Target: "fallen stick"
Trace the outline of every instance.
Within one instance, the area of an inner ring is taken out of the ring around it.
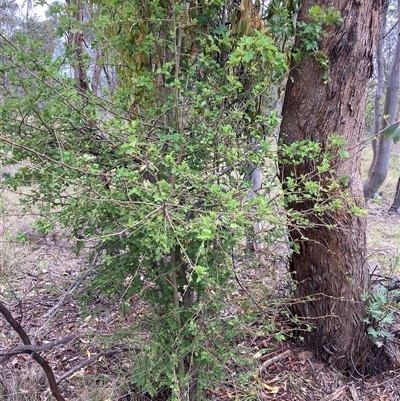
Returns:
[[[125,352],[129,350],[128,348],[121,348],[107,351],[103,351],[91,357],[80,362],[74,366],[68,371],[58,378],[56,381],[57,384],[71,376],[74,373],[84,367],[98,360],[102,357],[108,357],[121,353]]]
[[[9,350],[0,350],[0,356],[11,356],[23,353],[27,353],[29,354],[34,352],[36,353],[40,352],[47,351],[61,344],[64,344],[73,340],[77,338],[83,334],[74,334],[69,336],[60,338],[49,342],[42,345],[32,345],[28,344],[19,346]]]
[[[265,361],[260,367],[259,369],[259,373],[262,374],[265,369],[271,365],[283,359],[289,355],[291,354],[291,350],[287,350],[282,353]]]

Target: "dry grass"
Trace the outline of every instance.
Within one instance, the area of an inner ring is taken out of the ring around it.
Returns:
[[[394,198],[397,181],[400,176],[400,166],[399,162],[400,152],[400,143],[394,146],[391,156],[388,176],[386,180],[379,191],[380,197],[370,201],[367,206],[368,212],[367,245],[368,243],[368,259],[372,269],[376,269],[378,273],[384,273],[393,276],[400,275],[400,215],[389,215],[388,211],[392,203]],[[364,179],[366,178],[370,161],[372,158],[372,151],[370,147],[366,147],[363,152],[362,157],[362,168]]]
[[[311,352],[295,346],[288,341],[281,343],[276,340],[274,329],[290,336],[290,328],[285,321],[279,321],[279,302],[284,303],[285,290],[282,290],[281,280],[286,274],[284,260],[277,261],[274,257],[278,250],[265,250],[254,254],[250,269],[238,267],[238,277],[242,285],[226,297],[226,317],[255,314],[254,322],[237,320],[237,333],[244,337],[236,339],[242,355],[233,359],[228,367],[231,382],[210,389],[205,396],[216,401],[264,401],[269,400],[300,401],[358,401],[400,401],[400,395],[397,384],[400,373],[393,371],[381,376],[367,379],[363,381],[346,378],[332,368],[317,361]],[[45,322],[46,313],[58,302],[67,289],[82,273],[85,261],[73,254],[66,238],[58,243],[49,243],[45,240],[18,242],[16,236],[22,226],[35,221],[35,214],[22,213],[17,195],[1,188],[0,219],[0,296],[36,343],[80,331],[96,332],[97,336],[83,337],[44,354],[51,364],[57,377],[73,366],[102,350],[125,341],[115,334],[118,330],[135,325],[135,316],[143,315],[140,302],[134,303],[128,314],[122,316],[118,305],[112,304],[103,299],[97,299],[84,313],[74,293],[67,297],[57,313],[35,337],[34,335]],[[108,401],[149,400],[135,393],[130,384],[129,373],[133,358],[125,353],[84,367],[60,384],[63,392],[72,401]],[[400,145],[392,155],[390,173],[382,189],[382,198],[368,204],[368,236],[369,260],[378,273],[396,275],[399,269],[400,216],[387,215],[400,171],[397,161]],[[0,400],[19,401],[43,401],[51,398],[43,372],[29,357],[18,355],[2,365],[0,372]],[[0,318],[1,346],[9,348],[20,344],[20,340],[4,321]],[[285,357],[272,364],[259,375],[256,370],[267,360],[287,351]],[[371,152],[367,147],[363,154],[363,171],[367,170]],[[264,316],[253,312],[258,310],[251,297],[264,308]],[[393,339],[393,347],[397,347],[397,338]]]
[[[85,257],[76,255],[72,248],[73,239],[69,238],[67,233],[60,231],[56,233],[55,240],[49,241],[46,236],[32,235],[32,231],[28,231],[30,226],[38,217],[34,210],[29,211],[23,210],[17,193],[0,186],[0,299],[7,307],[29,336],[33,344],[39,344],[75,333],[84,333],[78,339],[45,352],[41,354],[50,364],[57,378],[69,370],[106,349],[113,350],[124,345],[123,338],[117,333],[122,329],[134,326],[135,309],[130,310],[130,314],[121,316],[121,306],[100,297],[84,307],[80,300],[79,286],[66,297],[66,292],[88,267]],[[140,400],[144,398],[135,397],[130,385],[130,379],[126,367],[131,365],[128,355],[120,354],[103,358],[79,369],[68,378],[60,383],[60,389],[68,401],[89,401]],[[0,365],[0,400],[15,401],[41,401],[53,399],[50,392],[46,378],[41,367],[28,355],[20,354],[12,357]],[[0,314],[1,349],[10,349],[21,344],[21,339]],[[59,304],[60,300],[64,300],[57,308],[54,317],[48,313]],[[7,167],[8,172],[13,173],[17,167]]]

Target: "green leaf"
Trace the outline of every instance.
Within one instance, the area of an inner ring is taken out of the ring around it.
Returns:
[[[393,133],[392,138],[394,143],[395,143],[399,142],[400,138],[400,127],[397,127]]]
[[[211,230],[206,228],[205,227],[199,235],[198,234],[198,239],[205,241],[207,240],[211,240],[215,237],[214,236]]]
[[[195,273],[196,271],[197,277],[196,282],[200,282],[208,273],[208,268],[203,266],[197,265],[194,268]]]
[[[399,122],[394,122],[396,123],[392,124],[385,128],[385,129],[383,133],[385,139],[387,139],[391,137],[399,126]]]

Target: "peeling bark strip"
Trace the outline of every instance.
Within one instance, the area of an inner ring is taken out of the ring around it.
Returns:
[[[359,144],[362,136],[368,81],[372,71],[372,60],[379,28],[379,15],[383,0],[365,0],[361,2],[345,0],[337,0],[328,3],[340,11],[343,21],[339,26],[329,27],[327,36],[320,42],[320,50],[328,56],[330,70],[327,84],[323,82],[323,68],[312,56],[292,66],[285,97],[280,137],[280,142],[288,145],[306,139],[320,142],[323,150],[326,146],[329,134],[344,135],[349,158],[336,166],[336,178],[347,177],[349,194],[355,204],[362,205],[362,190],[360,168]],[[295,296],[304,300],[293,305],[293,313],[316,326],[310,333],[302,332],[305,340],[322,360],[332,363],[339,369],[362,373],[369,357],[369,342],[362,319],[367,315],[362,295],[369,287],[368,269],[364,263],[366,242],[365,234],[366,222],[364,218],[347,212],[348,205],[341,210],[310,218],[315,225],[308,228],[297,227],[290,232],[291,239],[299,244],[299,252],[292,255],[291,270],[298,283]],[[281,178],[284,186],[287,178],[293,173],[297,177],[313,173],[315,169],[314,162],[306,161],[299,166],[281,165]],[[326,9],[326,2],[321,0],[305,0],[298,16],[299,20],[306,20],[310,7],[317,4]],[[313,209],[313,201],[301,201],[288,205],[293,209],[302,212]],[[324,294],[314,301],[307,300],[315,294]],[[328,229],[327,224],[336,224],[335,228]]]

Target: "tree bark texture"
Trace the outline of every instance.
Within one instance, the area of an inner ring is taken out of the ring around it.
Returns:
[[[311,226],[296,227],[296,220],[291,221],[290,237],[293,242],[298,244],[298,252],[294,252],[291,259],[291,271],[297,283],[293,311],[300,319],[313,324],[315,328],[310,332],[305,331],[300,333],[321,359],[331,363],[341,370],[359,371],[367,365],[369,342],[365,326],[361,321],[367,315],[362,297],[369,285],[369,275],[365,260],[366,239],[365,234],[366,222],[365,218],[349,213],[350,203],[363,206],[363,198],[360,165],[360,141],[362,137],[368,82],[372,72],[372,60],[379,28],[379,14],[384,0],[369,0],[359,1],[337,0],[330,3],[340,12],[343,20],[340,25],[327,28],[328,35],[320,41],[320,50],[325,53],[329,61],[328,83],[323,83],[324,70],[312,55],[299,62],[293,62],[286,90],[280,136],[280,142],[287,145],[303,140],[319,141],[323,150],[327,145],[329,134],[344,136],[349,157],[345,160],[334,159],[336,178],[346,177],[349,202],[341,210],[328,212],[322,216],[310,215]],[[294,177],[299,185],[304,178],[315,174],[315,163],[308,158],[298,165],[280,164],[283,188],[289,177]],[[324,0],[305,0],[297,18],[306,21],[311,6],[316,5],[326,8]],[[313,201],[298,201],[289,203],[289,208],[303,213],[313,209]],[[297,37],[296,44],[301,46]],[[319,176],[318,182],[323,182]]]
[[[363,186],[364,192],[364,197],[367,199],[373,198],[376,193],[386,179],[388,171],[390,158],[390,154],[393,142],[392,137],[384,138],[384,130],[388,125],[392,125],[396,121],[399,98],[400,82],[400,27],[398,24],[396,45],[392,60],[387,86],[383,114],[381,121],[380,129],[375,147],[374,157],[370,169],[368,177]],[[398,15],[400,18],[400,0],[398,0]]]
[[[393,213],[400,214],[400,177],[397,182],[395,194],[393,202],[388,212],[392,214]]]
[[[389,0],[385,0],[382,9],[380,17],[380,29],[379,38],[377,43],[376,56],[376,76],[377,81],[374,99],[374,130],[373,132],[374,136],[371,141],[373,153],[373,158],[368,173],[368,177],[370,176],[378,154],[378,138],[381,125],[381,99],[383,95],[385,80],[384,58],[383,51],[386,31],[387,19],[387,15]]]
[[[84,48],[84,38],[82,29],[77,31],[71,32],[70,31],[68,39],[69,46],[74,48],[75,59],[73,65],[74,77],[77,82],[77,89],[80,94],[85,95],[89,88],[89,81],[87,73],[87,69],[85,65],[84,56],[85,51]],[[80,0],[67,0],[66,4],[70,7],[75,7],[74,17],[78,23],[83,24],[83,5]]]

